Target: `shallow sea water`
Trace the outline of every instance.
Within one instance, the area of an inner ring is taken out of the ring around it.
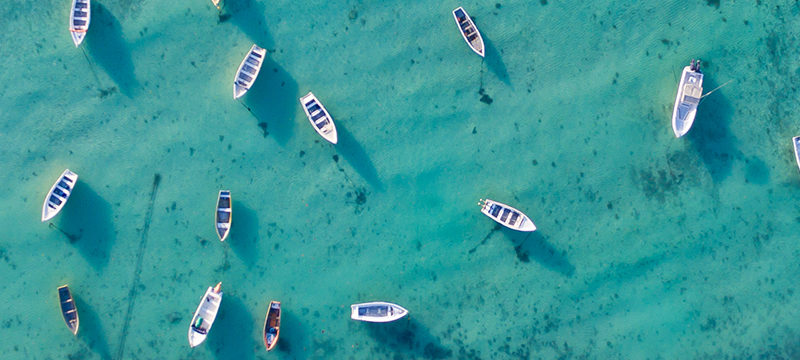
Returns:
[[[800,182],[789,139],[800,132],[796,111],[800,73],[800,5],[795,1],[591,1],[413,2],[389,1],[308,2],[228,0],[220,14],[208,1],[94,1],[91,28],[81,49],[73,46],[67,28],[70,1],[12,1],[0,9],[3,64],[0,68],[0,131],[5,235],[0,240],[0,274],[4,279],[0,349],[4,359],[562,359],[800,358],[800,295],[796,293]],[[678,76],[692,58],[703,58],[706,91],[732,81],[702,101],[694,127],[684,139],[673,138],[670,121]],[[224,294],[221,310],[205,344],[190,350],[186,337],[190,319],[205,289],[220,280]],[[486,196],[522,209],[540,228],[530,235],[499,228],[474,205]],[[239,102],[231,99],[231,83],[237,66],[253,42],[270,50],[255,87]],[[38,221],[44,195],[65,167],[79,173],[79,183],[64,210],[48,225]],[[311,89],[335,118],[341,142],[330,146],[313,131],[296,100]],[[408,317],[388,325],[350,321],[349,304],[375,300],[393,301],[411,310]],[[488,47],[485,61],[470,51],[458,33],[450,11],[461,4],[474,17]],[[267,354],[259,338],[267,304],[272,299],[283,302],[283,324],[278,349]],[[234,202],[232,235],[221,244],[214,233],[213,214],[218,189],[231,189]],[[73,291],[82,323],[76,338],[64,327],[55,289],[66,282]]]

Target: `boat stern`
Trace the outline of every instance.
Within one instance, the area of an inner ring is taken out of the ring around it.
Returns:
[[[204,342],[206,338],[206,335],[197,333],[190,328],[188,336],[188,339],[190,347],[193,348],[198,346]]]
[[[235,83],[233,85],[233,99],[235,100],[240,98],[246,93],[248,89]]]

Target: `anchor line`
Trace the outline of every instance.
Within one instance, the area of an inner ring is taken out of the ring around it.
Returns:
[[[336,164],[337,168],[344,176],[349,185],[355,188],[355,185],[345,171],[340,165],[339,167],[338,161]]]
[[[729,84],[729,83],[733,81],[733,79],[732,79],[710,91],[707,93],[701,96],[701,99],[704,98],[714,92]]]
[[[260,121],[260,120],[256,115],[251,109],[251,108],[246,105],[243,101],[239,100],[237,100],[246,110],[258,120]]]
[[[84,48],[80,48],[86,60],[95,79],[97,83],[98,87],[102,89],[102,85],[97,74],[93,64],[92,63],[89,58]]]
[[[143,258],[148,236],[149,229],[153,213],[154,203],[161,177],[157,172],[154,176],[153,184],[148,207],[142,232],[142,237],[139,246],[136,259],[136,264],[133,282],[128,294],[129,301],[119,343],[120,343],[116,359],[122,359],[124,352],[125,342],[128,335],[129,325],[137,294],[137,289],[140,284],[140,280]]]
[[[500,225],[495,225],[495,227],[485,236],[481,242],[468,251],[469,255],[475,252],[479,246],[484,245],[487,241],[496,231],[500,230]]]
[[[60,228],[51,222],[50,224],[49,222],[49,227],[57,230],[67,237],[71,243],[73,243],[80,239],[82,235],[77,235],[71,234]],[[81,234],[82,234],[82,228],[81,230]]]

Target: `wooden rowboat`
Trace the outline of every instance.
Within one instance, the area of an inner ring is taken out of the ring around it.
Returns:
[[[62,314],[67,326],[74,335],[77,334],[79,326],[79,319],[77,309],[73,298],[69,289],[68,285],[64,285],[58,288],[58,293]]]
[[[231,194],[229,190],[220,190],[219,192],[215,220],[217,233],[220,241],[224,241],[228,235],[231,225],[232,217]]]
[[[276,301],[271,301],[269,305],[265,320],[263,334],[263,338],[266,349],[268,352],[274,348],[278,341],[280,330],[281,306],[280,302]]]

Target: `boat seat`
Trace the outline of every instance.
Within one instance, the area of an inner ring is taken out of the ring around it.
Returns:
[[[492,206],[490,209],[490,214],[495,217],[498,215],[501,209],[498,205],[492,205]]]
[[[506,220],[508,217],[511,211],[505,208],[500,218],[501,222],[506,222]]]
[[[239,75],[239,78],[244,81],[246,82],[250,82],[254,79],[243,72],[242,71]]]
[[[312,120],[316,120],[315,121],[322,117],[324,117],[326,115],[325,112],[321,111],[316,114],[312,116]]]

